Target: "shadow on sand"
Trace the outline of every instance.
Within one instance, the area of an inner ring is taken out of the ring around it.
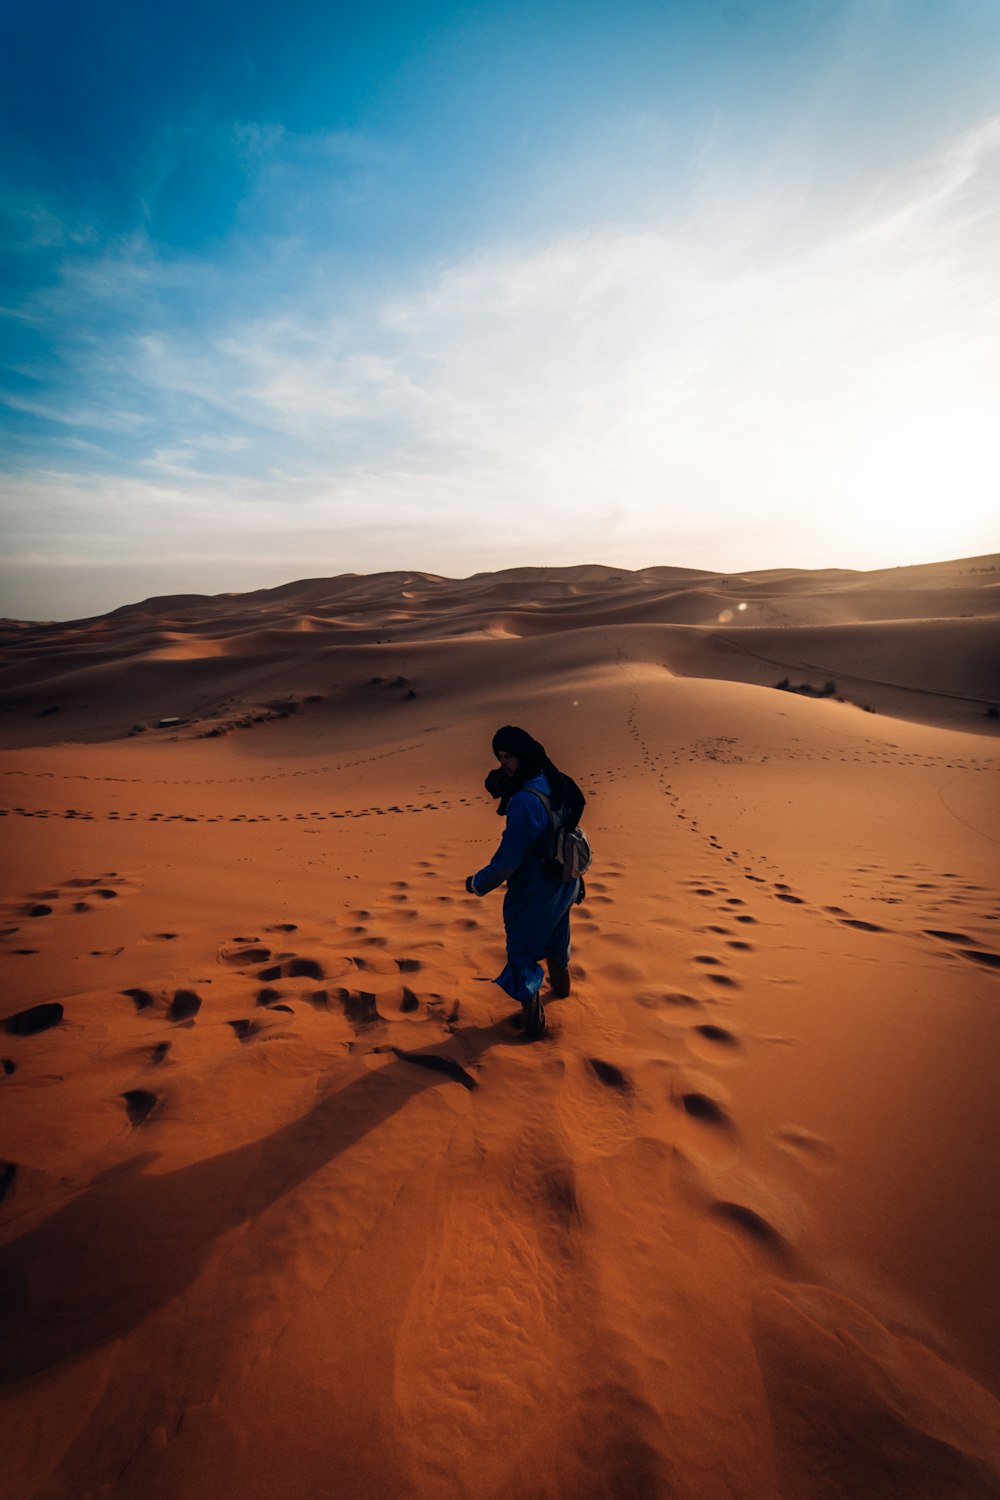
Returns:
[[[502,1023],[460,1031],[449,1043],[407,1054],[392,1047],[396,1059],[324,1097],[309,1113],[262,1139],[161,1176],[143,1172],[158,1157],[150,1152],[102,1175],[76,1198],[32,1230],[0,1249],[0,1305],[3,1309],[0,1386],[26,1379],[131,1330],[196,1278],[216,1238],[260,1214],[393,1115],[418,1093],[453,1081],[474,1089],[476,1081],[447,1053],[457,1045],[462,1064],[475,1064],[491,1047],[518,1041],[507,1026]]]

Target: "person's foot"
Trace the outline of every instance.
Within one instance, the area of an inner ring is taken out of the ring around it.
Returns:
[[[571,986],[570,971],[568,967],[562,967],[548,959],[547,964],[549,982],[553,995],[557,998],[565,998],[570,994]]]
[[[538,994],[522,1004],[522,1034],[526,1040],[536,1040],[544,1034],[546,1025],[544,1008]]]

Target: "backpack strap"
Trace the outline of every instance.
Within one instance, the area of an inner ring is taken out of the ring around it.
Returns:
[[[579,826],[578,820],[573,819],[572,810],[563,804],[556,804],[557,812],[554,808],[550,796],[533,787],[525,786],[518,790],[529,792],[540,800],[548,813],[550,826],[550,831],[553,836],[562,831],[571,831]]]
[[[547,829],[543,836],[545,841],[543,852],[548,856],[556,828],[556,821],[553,815],[552,805],[549,797],[539,789],[528,786],[519,789],[533,795],[542,803],[547,815]]]

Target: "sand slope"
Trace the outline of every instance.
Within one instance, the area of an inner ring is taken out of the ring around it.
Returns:
[[[0,621],[0,742],[10,745],[113,738],[172,716],[198,719],[203,729],[226,728],[246,712],[274,712],[274,699],[311,691],[319,702],[346,691],[351,710],[365,673],[415,692],[446,692],[466,680],[468,659],[461,649],[479,640],[529,640],[590,629],[599,635],[573,657],[614,662],[619,648],[682,674],[819,690],[831,681],[847,701],[901,717],[977,731],[1000,695],[1000,558],[987,557],[872,573],[778,571],[727,577],[657,566],[636,573],[599,567],[509,570],[458,581],[418,572],[305,580],[245,595],[180,595],[134,603],[92,620],[44,624]],[[530,646],[528,658],[545,669],[553,657]],[[494,650],[482,663],[503,671],[502,654]],[[419,685],[407,680],[411,666],[426,671]],[[523,654],[512,670],[523,675]]]
[[[95,621],[5,629],[0,804],[6,847],[0,1021],[0,1281],[5,1307],[0,1369],[7,1493],[19,1497],[136,1496],[717,1497],[983,1497],[1000,1495],[1000,1099],[994,1078],[1000,1040],[999,747],[987,709],[996,690],[995,558],[885,575],[777,573],[732,581],[682,570],[529,569],[457,582],[417,574],[312,581],[254,595],[148,601]],[[481,787],[493,728],[523,722],[584,785],[596,858],[588,901],[575,915],[574,995],[549,1005],[550,1035],[525,1046],[491,977],[502,965],[501,899],[466,896],[463,876],[486,860],[501,827]],[[786,676],[821,690],[828,674],[877,710],[764,685]],[[170,713],[189,720],[178,729],[128,729]]]

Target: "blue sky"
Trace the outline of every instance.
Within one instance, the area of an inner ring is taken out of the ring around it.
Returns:
[[[409,566],[456,575],[525,563],[682,564],[728,571],[776,566],[885,566],[996,550],[1000,489],[1000,9],[993,0],[684,0],[638,3],[413,5],[116,3],[36,0],[7,15],[0,57],[0,453],[6,560],[0,568],[0,614],[65,619],[156,593],[257,588],[301,577]]]

